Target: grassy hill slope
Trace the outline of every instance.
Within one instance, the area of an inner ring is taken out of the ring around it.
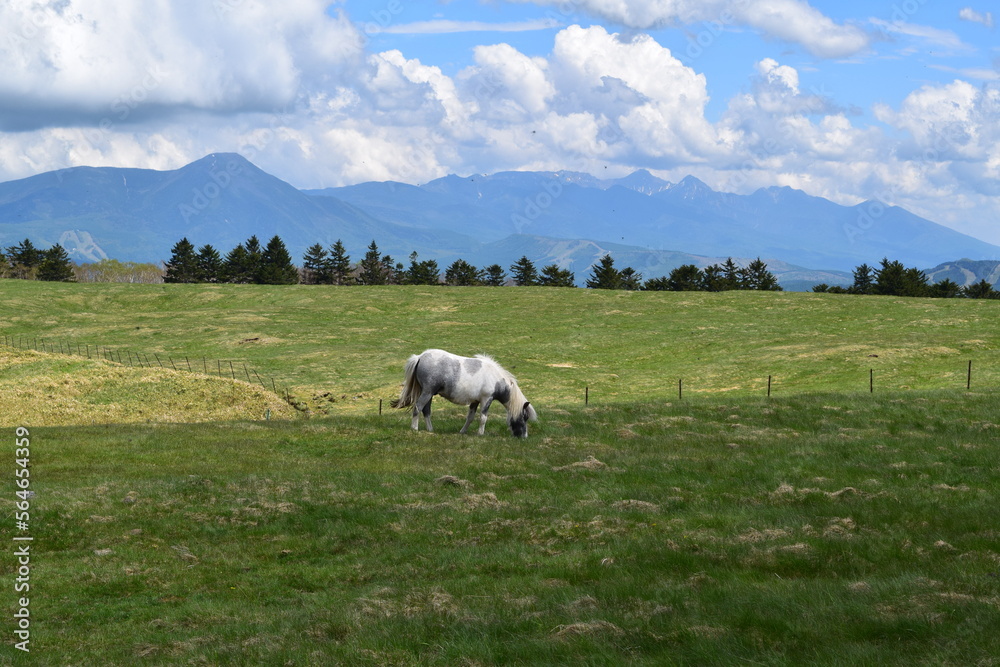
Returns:
[[[588,386],[592,400],[619,402],[675,397],[679,378],[688,394],[727,392],[762,393],[771,374],[774,392],[868,391],[869,371],[874,369],[876,390],[964,388],[968,361],[973,360],[974,388],[1000,384],[1000,303],[994,301],[940,300],[845,296],[807,293],[657,293],[535,288],[479,288],[180,285],[65,285],[0,280],[0,298],[9,314],[0,325],[0,334],[29,347],[34,339],[116,347],[167,358],[242,363],[290,388],[300,401],[328,411],[367,411],[397,393],[406,357],[429,347],[441,347],[460,354],[490,353],[518,376],[528,397],[541,407],[579,402]]]
[[[91,359],[16,349],[0,345],[0,427],[149,422],[157,423],[210,421],[293,417],[296,411],[276,395],[256,385],[198,374],[184,373],[168,369],[128,367],[100,359]]]
[[[0,281],[0,337],[116,346],[168,358],[229,359],[284,380],[298,398],[337,414],[304,420],[94,424],[30,428],[30,454],[10,449],[0,475],[30,482],[29,510],[15,509],[15,490],[0,497],[0,541],[31,535],[30,611],[32,664],[478,665],[993,664],[1000,650],[1000,555],[994,523],[1000,367],[996,302],[906,300],[803,294],[634,294],[583,290],[66,285]],[[542,415],[527,441],[513,439],[495,418],[483,437],[457,435],[462,409],[436,405],[437,434],[411,432],[406,414],[375,412],[376,400],[396,393],[405,356],[429,346],[491,353],[516,372]],[[72,394],[92,407],[140,398],[152,378],[159,392],[130,406],[186,399],[204,379],[195,374],[128,368],[84,358],[6,349],[0,379],[0,409]],[[0,563],[2,574],[12,583],[20,566],[13,556]],[[966,360],[974,360],[973,392],[964,391]],[[775,396],[763,397],[767,374],[775,375]],[[876,369],[876,394],[868,395],[868,369]],[[15,510],[31,513],[22,529],[14,522]],[[684,377],[685,400],[676,400],[676,378]]]

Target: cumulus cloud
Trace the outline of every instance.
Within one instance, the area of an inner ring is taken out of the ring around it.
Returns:
[[[421,182],[450,173],[490,173],[507,169],[574,170],[620,175],[642,166],[674,181],[692,172],[718,189],[747,192],[764,185],[786,184],[848,204],[879,196],[935,219],[960,216],[964,206],[1000,212],[1000,93],[994,84],[973,85],[964,80],[922,87],[894,106],[878,105],[873,114],[882,125],[864,123],[810,83],[805,73],[772,56],[749,66],[747,83],[715,123],[705,117],[709,99],[707,78],[647,34],[570,25],[555,34],[549,54],[527,54],[504,42],[477,46],[470,65],[454,75],[395,50],[371,53],[363,31],[316,0],[291,0],[278,8],[258,0],[177,1],[137,9],[99,0],[68,0],[36,10],[30,0],[16,0],[0,5],[0,20],[14,35],[0,46],[0,180],[81,164],[173,169],[216,150],[238,151],[268,171],[300,187],[336,186],[370,180]],[[810,44],[809,51],[826,55],[863,49],[868,36],[854,27],[836,24],[800,0],[641,0],[625,3],[583,0],[577,5],[635,26],[650,21],[685,23],[725,18],[728,24],[752,25],[772,38]]]
[[[979,12],[970,7],[964,7],[959,12],[959,18],[963,20],[978,23],[992,29],[994,26],[994,18],[992,12]]]
[[[877,105],[874,110],[878,119],[908,133],[912,137],[914,152],[936,160],[966,160],[981,161],[1000,158],[1000,129],[1000,89],[987,87],[981,88],[960,79],[945,85],[926,85],[906,97],[897,110],[884,105]]]
[[[18,0],[0,5],[0,21],[7,37],[0,46],[0,129],[20,131],[47,126],[137,122],[153,117],[193,110],[220,112],[271,109],[293,103],[303,83],[311,77],[323,78],[356,55],[357,33],[343,17],[325,15],[322,0],[290,0],[280,6],[258,0],[179,1],[166,3],[118,3],[107,0],[75,0],[46,4]]]
[[[871,44],[871,36],[858,26],[839,24],[802,0],[637,0],[626,2],[619,0],[575,0],[571,4],[560,0],[519,0],[525,2],[555,6],[565,13],[568,4],[573,9],[589,13],[630,28],[647,29],[673,25],[688,25],[702,21],[749,26],[760,31],[767,37],[798,44],[813,55],[823,58],[845,57],[864,51]]]

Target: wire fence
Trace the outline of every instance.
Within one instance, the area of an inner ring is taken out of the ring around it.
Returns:
[[[210,359],[206,357],[173,357],[169,355],[149,354],[131,349],[90,343],[72,342],[27,336],[2,335],[2,343],[11,348],[69,355],[90,359],[100,359],[123,366],[145,368],[162,368],[182,372],[197,373],[235,381],[244,379],[251,384],[259,384],[263,389],[273,392],[291,405],[291,394],[286,386],[279,387],[274,377],[261,375],[243,359]]]

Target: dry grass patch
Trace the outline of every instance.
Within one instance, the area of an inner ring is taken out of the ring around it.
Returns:
[[[289,419],[296,417],[295,410],[273,393],[255,384],[162,368],[129,367],[99,359],[91,359],[0,347],[0,403],[6,408],[0,416],[0,426],[54,426],[123,423],[185,423],[272,418]]]

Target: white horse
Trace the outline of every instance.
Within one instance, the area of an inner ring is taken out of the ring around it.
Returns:
[[[439,395],[456,404],[470,406],[467,419],[460,432],[464,434],[475,417],[477,409],[481,405],[479,436],[484,433],[489,408],[493,401],[500,401],[507,409],[507,421],[512,434],[517,437],[527,437],[527,422],[538,419],[535,410],[520,391],[516,379],[489,356],[477,355],[473,358],[458,356],[440,349],[429,349],[418,355],[412,355],[406,363],[404,382],[399,398],[392,401],[392,407],[405,408],[412,407],[412,430],[418,430],[419,416],[423,412],[428,433],[433,431],[431,420],[431,401],[434,395]]]

